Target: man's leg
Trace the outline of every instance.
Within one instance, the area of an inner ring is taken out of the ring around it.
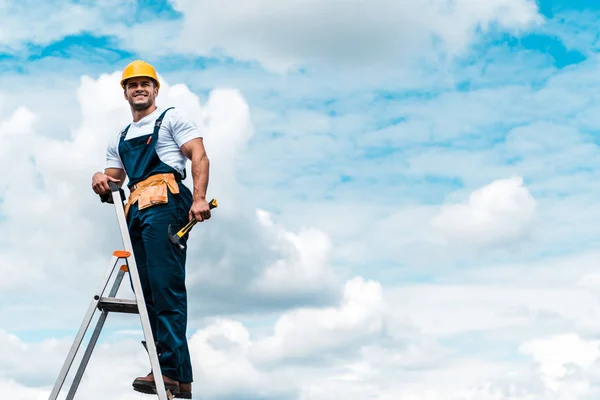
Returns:
[[[183,361],[181,366],[180,375],[181,376],[180,383],[189,383],[193,382],[192,363],[187,340],[186,340],[183,347],[182,352]]]
[[[193,373],[192,362],[188,346],[187,337],[184,341],[181,353],[182,357],[182,363],[180,366],[180,381],[180,394],[174,397],[190,399],[192,398],[192,391]],[[183,205],[183,209],[180,210],[182,219],[182,225],[188,222],[188,213],[193,201],[192,193],[185,185],[180,185],[180,193],[177,198],[179,204]],[[179,240],[185,247],[182,261],[185,265],[186,261],[187,241],[190,234],[186,234]],[[186,333],[187,331],[187,297],[186,299],[185,308],[186,316]]]
[[[131,206],[128,215],[128,222],[129,232],[132,244],[133,252],[135,259],[145,301],[152,333],[156,343],[156,312],[154,306],[146,259],[146,252],[141,231],[141,226],[138,214],[137,204]],[[136,378],[133,383],[134,388],[140,385],[144,385],[154,380],[150,372],[148,375]],[[128,274],[132,290],[135,292],[130,274]],[[156,352],[160,352],[159,347]]]
[[[171,242],[168,236],[168,227],[170,223],[175,230],[187,223],[183,210],[186,216],[188,211],[182,201],[169,193],[169,204],[153,206],[140,212],[142,229],[142,235],[146,252],[146,261],[148,277],[153,296],[153,303],[156,314],[156,339],[159,343],[162,352],[159,358],[163,375],[177,381],[184,378],[181,374],[181,366],[185,361],[187,350],[186,336],[187,316],[187,297],[185,283],[185,252]]]
[[[174,397],[190,399],[192,398],[192,391],[193,373],[192,362],[187,340],[187,336],[184,336],[183,345],[181,351],[182,362],[180,366],[179,376],[180,388],[180,394]],[[193,197],[192,193],[187,186],[180,185],[180,192],[176,199],[181,208],[179,210],[182,220],[182,226],[186,224],[189,220],[188,213],[193,201]],[[185,266],[187,259],[187,242],[189,235],[189,233],[180,238],[180,242],[184,247],[181,262]],[[187,332],[187,295],[186,293],[185,302],[185,332]]]
[[[183,362],[180,368],[180,394],[174,397],[192,399],[192,383],[193,381],[192,364],[189,350],[187,340],[183,343],[185,344],[184,349],[182,352]]]
[[[146,251],[143,240],[140,221],[137,217],[137,203],[131,206],[128,216],[128,227],[134,255],[145,301],[147,308],[151,329],[154,337],[156,334],[156,314],[153,303],[153,298],[148,273],[146,257]],[[132,290],[135,292],[130,274],[128,274]]]

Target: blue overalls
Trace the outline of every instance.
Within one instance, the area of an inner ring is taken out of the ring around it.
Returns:
[[[173,244],[168,238],[168,229],[169,223],[177,229],[183,226],[189,221],[188,217],[193,198],[191,191],[181,183],[181,179],[186,179],[173,168],[160,160],[155,149],[162,120],[169,107],[156,120],[153,132],[134,138],[125,140],[129,126],[122,132],[118,147],[119,154],[129,179],[129,188],[151,176],[160,173],[174,173],[179,187],[179,194],[174,195],[168,190],[168,203],[159,204],[140,210],[137,203],[131,205],[128,212],[127,220],[134,252],[154,337],[159,355],[159,359],[163,375],[180,382],[192,382],[192,366],[186,338],[187,322],[187,296],[185,284],[185,270],[186,252]],[[187,240],[187,235],[180,239],[183,245]]]

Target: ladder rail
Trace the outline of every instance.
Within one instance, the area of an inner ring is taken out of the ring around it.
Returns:
[[[138,270],[131,240],[128,229],[122,201],[116,199],[121,199],[120,188],[113,182],[109,182],[109,187],[111,188],[112,196],[125,250],[130,252],[131,256],[127,259],[134,293],[138,304],[138,314],[142,327],[155,383],[156,392],[158,396],[159,400],[168,400],[163,378],[159,362],[157,350],[151,328]]]

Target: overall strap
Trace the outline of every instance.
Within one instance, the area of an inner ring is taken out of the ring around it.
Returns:
[[[123,140],[125,137],[131,125],[130,123],[121,133],[120,135],[120,139]]]
[[[161,113],[161,114],[156,120],[153,133],[156,134],[160,128],[162,124],[163,119],[168,110],[175,108],[174,107],[170,107]]]
[[[169,107],[158,117],[155,123],[154,132],[153,134],[156,135],[162,124],[163,119],[168,110],[175,108],[173,107]],[[187,177],[187,172],[185,168],[184,169],[182,174],[180,174],[180,179],[183,180]]]

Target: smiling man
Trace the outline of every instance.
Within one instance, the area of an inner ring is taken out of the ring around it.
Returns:
[[[209,171],[209,162],[200,133],[194,124],[174,108],[161,109],[154,103],[161,87],[154,68],[149,64],[139,60],[131,63],[123,70],[121,83],[125,98],[130,103],[133,121],[108,144],[105,171],[93,174],[92,187],[96,194],[110,193],[109,180],[121,186],[127,176],[130,193],[126,206],[127,221],[153,332],[159,354],[159,359],[165,385],[176,397],[191,398],[192,366],[186,338],[187,320],[187,298],[185,282],[186,247],[182,250],[168,239],[168,225],[182,226],[194,217],[200,222],[212,217],[206,197]],[[133,383],[134,391],[151,394],[155,393],[153,376],[151,372],[148,376],[136,378]],[[193,193],[182,182],[186,175],[186,161],[191,159],[191,170],[193,178]],[[180,239],[183,245],[187,240],[187,235]]]

